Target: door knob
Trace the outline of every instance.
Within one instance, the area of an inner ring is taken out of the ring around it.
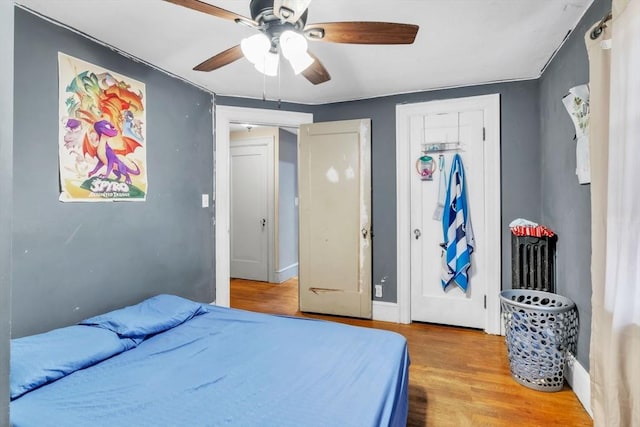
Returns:
[[[362,235],[364,239],[366,239],[368,234],[368,229],[367,231],[366,227],[363,227],[361,230]]]
[[[420,229],[415,228],[413,232],[414,232],[415,238],[417,240],[421,237],[421,233]]]

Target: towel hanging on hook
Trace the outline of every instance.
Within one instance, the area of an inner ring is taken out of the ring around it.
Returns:
[[[453,282],[466,293],[468,286],[468,270],[471,264],[471,256],[475,247],[475,242],[468,210],[466,194],[466,186],[462,161],[460,155],[456,154],[453,159],[449,179],[445,204],[445,210],[442,221],[444,237],[444,242],[442,246],[444,250],[441,277],[441,283],[444,290]]]

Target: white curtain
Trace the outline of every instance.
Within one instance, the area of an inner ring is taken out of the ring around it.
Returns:
[[[592,217],[593,241],[592,276],[593,280],[591,357],[592,405],[595,426],[640,426],[640,0],[613,0],[613,21],[610,25],[611,43],[610,79],[603,78],[601,72],[607,73],[606,58],[599,57],[601,70],[594,69],[595,50],[589,45],[591,80],[602,85],[601,90],[606,93],[606,79],[610,90],[608,124],[606,114],[601,112],[592,116],[592,124],[608,130],[608,166],[603,166],[606,172],[599,175],[597,185],[592,189],[593,219]],[[597,42],[603,47],[607,37],[607,33]],[[592,167],[598,164],[599,159],[593,159]],[[599,141],[606,143],[606,136]],[[603,249],[594,245],[605,245]]]

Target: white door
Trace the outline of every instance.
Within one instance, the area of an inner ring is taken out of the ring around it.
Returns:
[[[231,142],[230,153],[230,271],[231,277],[268,282],[269,274],[269,239],[271,225],[269,219],[269,184],[271,179],[270,164],[270,148],[273,144],[273,137],[267,137],[241,141]]]
[[[425,148],[434,147],[434,143],[449,143],[440,145],[444,150],[440,152],[427,152],[435,160],[436,168],[433,181],[422,181],[417,172],[412,173],[411,184],[411,228],[413,235],[411,246],[411,316],[412,320],[485,329],[485,298],[487,286],[486,267],[487,243],[485,225],[485,177],[484,110],[477,110],[451,111],[412,116],[410,120],[410,142],[413,166]],[[441,177],[446,177],[447,185],[453,157],[456,153],[460,154],[464,168],[469,215],[475,238],[475,249],[471,257],[471,266],[469,270],[469,284],[465,292],[454,283],[444,288],[441,284],[442,253],[443,231],[442,220],[434,220],[434,213],[438,200],[438,188]],[[440,154],[445,164],[442,175],[438,167]],[[500,257],[499,251],[491,255]]]
[[[371,296],[371,251],[370,228],[371,185],[370,168],[370,119],[301,125],[299,135],[299,291],[300,310],[304,311],[367,318],[371,318],[372,303]]]

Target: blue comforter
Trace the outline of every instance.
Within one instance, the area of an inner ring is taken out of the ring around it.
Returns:
[[[29,392],[11,402],[11,421],[15,427],[46,426],[318,426],[405,426],[407,417],[408,357],[406,341],[402,336],[390,332],[306,319],[272,316],[204,305],[206,311],[164,332],[146,338],[136,347]]]

